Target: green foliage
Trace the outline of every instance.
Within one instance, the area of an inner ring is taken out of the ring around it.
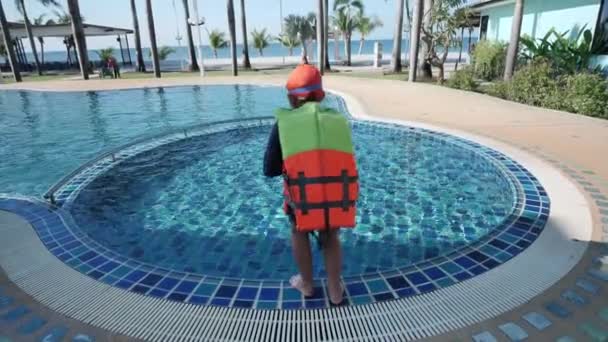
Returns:
[[[60,7],[60,5],[57,0],[37,0],[38,3],[45,7],[51,6]],[[24,5],[25,7],[25,0],[16,0],[14,1],[16,9],[23,15],[25,11]],[[30,2],[30,0],[27,1]]]
[[[225,32],[220,31],[220,30],[215,29],[211,31],[212,32],[207,31],[209,39],[209,45],[212,49],[215,57],[216,59],[218,56],[217,50],[228,46],[228,43],[225,37]]]
[[[554,72],[550,64],[545,62],[536,62],[525,66],[516,72],[508,86],[507,93],[507,98],[510,100],[535,106],[547,106],[554,108],[559,105],[554,104],[552,99],[558,90],[558,82],[555,77]]]
[[[316,33],[314,29],[314,14],[310,13],[308,16],[294,15],[292,14],[287,16],[284,20],[285,33],[292,39],[298,39],[302,41],[306,41],[314,38]]]
[[[502,81],[498,81],[486,87],[484,91],[486,93],[489,95],[497,97],[504,99],[508,99],[508,93],[509,83]]]
[[[593,34],[590,30],[583,27],[576,36],[570,38],[570,31],[566,31],[560,34],[552,28],[543,38],[535,40],[526,35],[520,39],[523,47],[522,55],[525,59],[530,60],[544,59],[549,61],[559,74],[573,74],[580,71],[587,70],[594,52],[593,48],[594,44]]]
[[[100,58],[100,60],[105,61],[106,61],[111,58],[113,58],[113,54],[114,50],[112,47],[107,47],[109,48],[101,49],[98,51],[96,51],[96,53]]]
[[[263,50],[268,46],[271,39],[270,35],[268,34],[266,29],[262,29],[261,31],[258,31],[254,29],[251,34],[253,42],[253,46],[259,51],[260,56],[263,56]]]
[[[563,76],[562,82],[564,89],[562,98],[564,106],[562,109],[567,111],[606,118],[608,118],[608,82],[600,75],[589,73],[580,73],[578,74]]]
[[[475,76],[474,69],[469,66],[457,71],[453,73],[447,81],[447,86],[452,88],[470,91],[476,91],[480,84],[476,81]]]
[[[176,50],[174,48],[166,46],[163,46],[158,50],[158,54],[159,60],[164,61],[170,54],[175,53]]]
[[[287,34],[283,34],[276,38],[283,46],[288,48],[290,57],[293,53],[293,49],[301,45],[301,42],[297,37],[291,36]]]
[[[377,17],[371,17],[365,16],[361,13],[357,19],[357,25],[356,29],[360,34],[362,38],[366,37],[377,28],[382,27],[384,23]]]
[[[496,79],[501,77],[504,71],[507,47],[507,45],[502,43],[488,40],[483,40],[478,43],[472,54],[472,58],[475,74],[480,78],[488,81]]]

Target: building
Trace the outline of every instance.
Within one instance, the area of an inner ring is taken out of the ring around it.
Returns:
[[[596,63],[608,67],[608,0],[524,0],[524,15],[522,23],[521,34],[537,38],[541,38],[552,28],[561,33],[568,31],[570,35],[574,36],[583,29],[589,29],[597,36],[601,36],[607,38],[602,42],[598,42],[597,48],[600,54],[596,58]],[[480,16],[480,38],[509,42],[510,39],[515,0],[482,0],[471,6]]]

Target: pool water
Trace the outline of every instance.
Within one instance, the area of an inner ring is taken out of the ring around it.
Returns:
[[[277,87],[264,87],[244,85],[173,87],[93,92],[58,92],[0,91],[0,193],[19,193],[25,195],[39,196],[61,177],[107,148],[124,144],[142,135],[161,132],[171,128],[222,120],[272,115],[273,108],[288,105],[284,89]],[[329,95],[324,102],[326,106],[337,107],[337,98]]]
[[[178,271],[235,278],[284,280],[296,272],[291,255],[289,223],[282,211],[281,178],[269,179],[262,176],[262,159],[270,127],[264,126],[204,135],[168,144],[138,155],[121,163],[86,186],[70,206],[71,213],[81,229],[96,241],[110,249],[139,261]],[[384,271],[429,259],[478,240],[490,232],[510,214],[514,205],[514,186],[493,163],[477,152],[433,134],[356,122],[353,129],[361,186],[357,229],[342,231],[345,276]],[[321,253],[314,248],[315,277],[324,277]]]

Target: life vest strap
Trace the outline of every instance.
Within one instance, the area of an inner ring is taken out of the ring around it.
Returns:
[[[289,203],[291,207],[296,209],[301,210],[304,215],[306,214],[303,209],[304,207],[308,210],[323,209],[340,208],[344,208],[345,201],[335,201],[315,203],[310,203],[296,202],[290,201]],[[356,201],[352,200],[346,201],[346,206],[347,210],[355,205]]]
[[[340,176],[333,176],[311,177],[305,177],[303,172],[298,173],[298,178],[287,178],[286,181],[289,186],[296,186],[316,184],[344,183],[348,184],[350,183],[354,183],[358,181],[358,176],[348,176],[348,173],[345,169]]]

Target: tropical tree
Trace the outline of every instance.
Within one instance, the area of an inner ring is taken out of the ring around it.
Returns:
[[[308,16],[292,15],[294,14],[289,15],[284,19],[285,33],[291,39],[296,39],[300,41],[302,45],[302,57],[307,59],[308,55],[308,44],[315,36],[314,24],[315,14],[311,12]]]
[[[114,49],[111,47],[107,47],[109,48],[100,49],[99,51],[95,51],[96,53],[99,57],[101,61],[106,61],[111,58],[113,58]]]
[[[38,74],[42,76],[42,70],[38,56],[30,21],[27,13],[25,4],[25,0],[15,0],[15,4],[19,12],[23,17],[23,19],[27,33],[35,63],[36,69]],[[36,0],[41,4],[46,7],[52,5],[56,6],[60,6],[56,0]]]
[[[173,48],[168,46],[161,46],[158,52],[158,57],[160,61],[162,61],[166,60],[168,56],[176,52],[177,51]]]
[[[70,16],[72,29],[72,33],[76,46],[79,56],[78,60],[81,72],[83,79],[88,80],[88,73],[89,69],[87,49],[86,44],[86,40],[82,20],[80,13],[78,0],[67,0],[68,9]]]
[[[285,33],[276,38],[283,46],[288,48],[288,52],[289,56],[293,56],[293,49],[301,45],[301,41],[299,40],[297,36],[292,36],[288,34]]]
[[[512,78],[515,68],[516,62],[519,46],[519,42],[523,17],[523,12],[524,0],[516,0],[515,2],[513,19],[512,21],[511,34],[510,41],[508,47],[506,60],[505,65],[504,80],[508,81]]]
[[[401,57],[401,49],[403,26],[404,4],[404,0],[395,0],[396,6],[396,18],[394,32],[394,36],[392,56],[391,62],[392,70],[394,73],[401,72],[402,68]]]
[[[266,29],[262,29],[261,31],[258,31],[254,29],[251,34],[252,39],[253,41],[253,45],[258,51],[261,57],[262,55],[263,57],[263,50],[268,46],[271,39],[271,36],[268,34]]]
[[[335,0],[334,5],[334,10],[336,13],[336,21],[344,39],[346,59],[346,65],[351,66],[351,48],[352,34],[358,25],[358,18],[360,18],[363,12],[364,8],[363,4],[361,0]]]
[[[408,15],[408,23],[410,34],[409,70],[408,79],[409,82],[414,82],[417,80],[418,66],[418,58],[420,43],[420,38],[421,28],[424,6],[423,0],[414,0],[414,10],[411,16],[409,14],[409,4],[406,0]]]
[[[152,60],[154,72],[156,79],[161,77],[159,58],[157,44],[156,39],[156,35],[154,23],[154,19],[152,7],[151,0],[146,0],[146,10],[148,26],[148,29],[150,37],[151,46]]]
[[[213,52],[215,58],[218,58],[218,50],[224,48],[228,46],[228,42],[226,40],[225,36],[225,32],[220,31],[220,30],[215,29],[211,31],[212,32],[207,31],[209,40],[209,45],[211,48]]]
[[[51,19],[45,21],[46,14],[42,14],[35,18],[34,17],[33,24],[36,26],[54,24],[54,21]],[[41,64],[44,65],[44,39],[42,36],[38,36],[37,38],[39,42],[41,50],[40,55]]]
[[[76,46],[72,35],[68,35],[70,36],[65,36],[63,42],[66,47],[66,54],[67,58],[66,63],[71,66],[72,62],[71,53],[73,47],[75,55],[77,55],[76,50]],[[54,10],[55,18],[53,22],[57,24],[63,24],[63,25],[71,23],[70,15],[64,11]],[[83,22],[85,17],[82,17]]]
[[[13,77],[16,82],[20,82],[22,81],[18,63],[17,62],[13,46],[11,43],[13,41],[10,35],[10,31],[8,25],[2,3],[0,2],[0,29],[2,32],[2,39],[4,43],[3,45],[11,67],[13,73]]]
[[[245,4],[245,0],[240,0],[241,14],[241,24],[243,40],[243,67],[246,69],[251,69],[251,65],[249,55],[247,36],[246,13]]]
[[[136,57],[137,71],[142,72],[146,72],[145,65],[141,45],[141,40],[139,27],[138,20],[137,11],[135,3],[135,0],[130,0],[132,20],[133,20],[134,34],[135,45],[136,53]]]
[[[365,38],[372,32],[377,28],[382,27],[383,23],[378,17],[368,17],[361,14],[357,20],[358,24],[356,29],[360,34],[360,44],[358,54],[361,55],[364,44]]]
[[[190,17],[188,0],[182,0],[183,5],[184,9],[184,13],[186,22],[186,28],[188,49],[190,57],[190,63],[189,67],[190,71],[198,71],[199,67],[197,62],[195,46],[194,45],[191,26],[188,21]],[[198,20],[198,18],[195,19]]]
[[[423,78],[430,79],[432,78],[432,66],[425,57],[430,54],[430,48],[429,44],[430,40],[426,39],[427,32],[432,32],[432,16],[434,4],[434,0],[423,0],[423,10],[422,27],[420,35],[421,42],[419,51],[418,62],[418,68]]]
[[[234,4],[233,0],[227,0],[227,14],[229,31],[230,43],[230,48],[232,64],[232,72],[233,76],[238,76],[238,67],[236,47],[237,42],[236,41],[236,28],[234,8]]]

